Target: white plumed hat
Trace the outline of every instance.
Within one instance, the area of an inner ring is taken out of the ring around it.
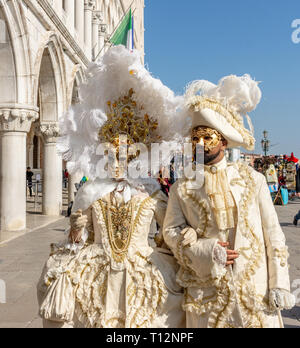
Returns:
[[[79,86],[80,103],[71,107],[68,111],[60,120],[60,130],[61,136],[58,142],[58,151],[68,163],[68,168],[71,174],[78,172],[82,172],[92,180],[97,179],[97,164],[101,158],[97,153],[97,148],[100,142],[99,131],[107,124],[109,111],[108,102],[126,96],[130,90],[134,90],[134,98],[137,105],[142,106],[143,114],[148,114],[157,121],[157,132],[161,142],[174,141],[181,134],[182,122],[178,122],[180,115],[177,111],[182,102],[182,97],[176,97],[173,92],[158,79],[154,78],[141,62],[141,54],[136,50],[130,51],[121,45],[110,48],[106,54],[95,64],[91,65],[87,72],[87,82]]]
[[[215,129],[221,133],[228,142],[228,147],[243,147],[248,150],[253,150],[255,146],[254,130],[250,118],[247,114],[255,109],[260,102],[262,94],[257,82],[252,79],[247,73],[240,77],[233,75],[227,76],[221,79],[217,85],[205,80],[195,81],[190,84],[187,88],[185,96],[185,104],[189,111],[192,117],[192,127],[205,126]],[[243,115],[247,118],[250,130],[245,128],[243,120]]]

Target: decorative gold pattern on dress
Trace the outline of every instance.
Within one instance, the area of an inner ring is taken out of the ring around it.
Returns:
[[[140,205],[138,211],[134,220],[133,227],[133,231],[135,231],[140,222],[141,218],[143,214],[143,210],[147,207],[150,202],[154,203],[153,199],[158,195],[159,191],[157,191],[150,196],[145,199]]]
[[[151,262],[147,257],[142,255],[140,252],[136,252],[134,256],[129,258],[127,253],[123,256],[127,256],[126,269],[131,279],[126,290],[129,312],[126,314],[125,327],[137,328],[140,327],[149,327],[157,315],[159,310],[165,301],[167,296],[167,290],[159,270]],[[132,200],[133,210],[136,213],[135,218],[132,213],[130,230],[132,231],[131,238],[139,226],[144,223],[143,217],[147,217],[146,211],[153,209],[156,202],[154,197],[160,193],[157,191],[151,196],[146,198],[142,202],[136,199]],[[105,223],[102,227],[108,231],[109,222],[107,214],[108,203],[100,200],[94,209],[101,209],[102,213],[102,217],[97,217],[104,219]],[[112,257],[117,257],[112,251]]]
[[[107,232],[113,258],[118,263],[124,262],[125,258],[126,258],[132,237],[138,226],[144,213],[144,209],[148,207],[149,203],[154,203],[154,198],[160,191],[156,191],[155,193],[145,199],[140,203],[134,199],[119,208],[112,205],[110,201],[107,202],[100,199],[98,202],[101,209]],[[127,209],[131,206],[130,210],[130,214],[127,214]],[[139,205],[135,218],[133,215]],[[122,224],[118,223],[122,220]]]
[[[107,288],[108,276],[107,268],[110,264],[106,263],[102,264],[98,257],[98,260],[92,259],[90,261],[82,270],[79,279],[76,278],[76,272],[74,272],[74,278],[71,276],[72,280],[76,285],[75,289],[76,305],[75,312],[78,319],[86,328],[97,328],[106,327],[105,322],[105,309]],[[92,265],[98,269],[92,280],[90,277]],[[85,301],[88,297],[89,301]]]
[[[234,128],[241,134],[246,145],[245,148],[251,151],[254,149],[255,143],[255,139],[250,131],[245,128],[243,124],[242,117],[228,107],[225,106],[215,99],[201,96],[195,96],[189,104],[190,109],[197,112],[203,109],[210,109],[217,112],[223,116],[224,116],[228,123]]]
[[[105,328],[124,328],[125,326],[125,322],[126,322],[123,316],[119,317],[115,317],[111,318],[108,320],[106,320],[106,323]]]
[[[167,291],[160,273],[147,257],[142,256],[140,253],[136,253],[136,262],[141,265],[139,268],[151,269],[150,273],[137,270],[133,261],[129,261],[128,275],[130,276],[130,281],[126,291],[128,299],[128,306],[130,309],[127,315],[127,321],[128,327],[135,328],[144,328],[149,327],[157,315],[159,310],[166,299]]]
[[[109,240],[114,260],[119,263],[124,261],[128,251],[130,244],[133,232],[133,225],[132,221],[133,217],[133,200],[125,204],[118,206],[113,206],[112,201],[112,194],[110,194],[110,198],[107,203],[101,200],[98,201],[101,207],[106,224],[109,237]]]
[[[134,328],[141,327],[150,327],[154,319],[161,314],[162,307],[166,301],[168,294],[162,275],[159,270],[147,255],[149,250],[136,252],[134,247],[133,252],[127,255],[125,266],[122,270],[128,277],[128,286],[125,291],[125,297],[128,305],[125,312],[107,312],[109,309],[109,299],[107,299],[108,285],[108,281],[112,264],[112,256],[107,253],[110,245],[108,239],[108,221],[106,211],[108,203],[98,201],[93,204],[93,212],[101,229],[103,246],[104,244],[108,247],[104,249],[100,245],[96,244],[89,245],[84,248],[73,258],[68,257],[66,268],[57,266],[63,266],[60,258],[60,264],[53,267],[55,271],[62,269],[61,273],[66,272],[69,276],[74,286],[76,299],[76,306],[75,313],[81,325],[88,328],[119,327],[130,327]],[[160,192],[156,191],[152,196],[145,199],[134,199],[132,202],[134,209],[135,217],[131,221],[131,226],[136,229],[135,232],[140,232],[140,227],[148,226],[149,220],[152,216],[150,212],[156,209],[157,200],[153,198]]]

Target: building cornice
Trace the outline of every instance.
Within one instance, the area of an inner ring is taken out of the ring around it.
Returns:
[[[78,57],[81,62],[87,67],[90,62],[79,45],[77,43],[65,25],[55,11],[51,5],[48,0],[36,0],[35,2],[40,6],[47,15],[54,25],[55,27],[60,33],[65,40],[64,45],[66,49],[66,53],[74,62],[78,64],[80,62],[74,58],[74,53]],[[23,0],[26,4],[41,21],[45,26],[47,30],[54,30],[45,19],[42,13],[37,7],[33,1],[29,0]]]

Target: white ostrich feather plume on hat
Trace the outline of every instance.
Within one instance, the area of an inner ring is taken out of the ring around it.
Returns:
[[[186,98],[187,102],[198,93],[202,96],[204,96],[218,100],[225,105],[230,107],[234,111],[242,115],[244,115],[254,110],[260,102],[262,95],[260,88],[258,86],[259,83],[252,79],[250,75],[246,74],[240,77],[234,75],[230,75],[222,78],[217,85],[205,80],[194,81],[186,88]]]
[[[157,134],[161,137],[161,141],[175,141],[182,133],[182,129],[185,122],[179,117],[183,114],[177,111],[182,103],[182,97],[178,97],[159,80],[154,78],[142,64],[140,54],[136,49],[132,53],[123,46],[117,46],[111,48],[97,63],[90,66],[87,72],[87,82],[79,86],[80,103],[71,107],[67,113],[60,120],[60,130],[61,136],[58,142],[58,151],[68,163],[70,173],[82,172],[92,180],[97,177],[96,167],[100,157],[95,153],[100,142],[98,134],[107,121],[108,101],[112,102],[128,94],[129,89],[134,89],[134,99],[138,106],[143,106],[143,111],[158,122]]]

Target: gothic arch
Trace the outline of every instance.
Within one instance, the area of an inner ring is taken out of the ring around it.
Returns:
[[[1,2],[0,11],[2,10],[3,17],[2,20],[5,21],[10,41],[15,74],[15,90],[14,103],[26,105],[32,105],[33,100],[31,90],[31,61],[29,51],[29,44],[27,34],[26,21],[24,17],[20,1],[12,0],[9,2]]]
[[[67,104],[67,108],[72,104],[72,100],[74,97],[74,88],[78,88],[85,80],[85,74],[83,69],[81,65],[75,65],[73,69],[69,85],[68,90]]]
[[[66,79],[66,70],[62,46],[59,39],[56,34],[56,33],[49,31],[44,37],[40,45],[35,62],[34,67],[34,104],[37,105],[38,92],[40,94],[41,82],[41,73],[46,72],[43,69],[42,63],[47,61],[47,64],[51,63],[50,66],[53,70],[53,74],[54,80],[57,107],[56,118],[52,121],[58,121],[58,119],[65,111],[67,107],[67,94],[66,90],[67,86]],[[53,89],[52,91],[52,96],[54,96]],[[47,71],[50,73],[52,71]]]

